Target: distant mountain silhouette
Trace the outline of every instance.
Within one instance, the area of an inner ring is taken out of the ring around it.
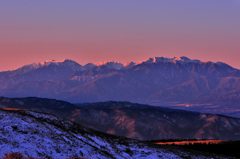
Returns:
[[[141,103],[150,103],[155,102],[159,105],[168,102],[198,104],[208,104],[226,106],[235,108],[240,106],[239,101],[240,97],[236,94],[240,89],[240,70],[234,68],[222,62],[204,62],[197,60],[192,60],[184,56],[171,58],[159,57],[151,58],[137,63],[129,62],[124,65],[114,61],[105,62],[93,64],[91,63],[83,66],[71,60],[65,60],[61,62],[53,61],[47,61],[40,63],[36,63],[28,65],[13,71],[0,72],[0,95],[10,97],[21,97],[32,96],[52,98],[78,103],[87,102],[94,102],[111,100],[136,102]]]

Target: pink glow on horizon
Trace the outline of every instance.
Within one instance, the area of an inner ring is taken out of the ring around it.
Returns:
[[[54,60],[59,61],[63,59],[70,59],[75,61],[82,65],[89,63],[95,63],[105,61],[116,61],[124,64],[130,61],[136,62],[145,60],[151,57],[178,57],[185,56],[191,59],[198,59],[202,61],[224,62],[236,68],[240,69],[240,47],[239,43],[240,39],[240,13],[239,4],[234,1],[222,1],[224,0],[212,1],[204,0],[200,2],[187,0],[182,3],[176,0],[162,1],[150,1],[146,2],[142,1],[135,2],[125,1],[112,2],[104,0],[100,2],[80,1],[67,2],[54,0],[50,1],[28,1],[24,2],[16,1],[0,1],[0,71],[13,70],[28,64],[49,60]]]

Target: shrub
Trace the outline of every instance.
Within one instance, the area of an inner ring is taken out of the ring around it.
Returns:
[[[22,154],[18,152],[13,152],[11,153],[7,153],[3,156],[5,156],[5,159],[23,159],[24,158]]]

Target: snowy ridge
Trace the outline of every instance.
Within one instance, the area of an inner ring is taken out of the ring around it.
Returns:
[[[108,61],[93,63],[89,63],[85,65],[81,65],[74,61],[73,60],[65,59],[61,61],[50,60],[42,62],[33,63],[28,65],[26,65],[18,69],[17,70],[24,73],[25,72],[36,69],[53,65],[58,66],[68,67],[72,69],[74,71],[81,71],[90,70],[97,67],[106,66],[107,69],[113,69],[117,70],[126,69],[130,69],[134,66],[140,65],[143,64],[164,63],[168,62],[175,63],[187,64],[188,63],[207,63],[202,61],[193,59],[193,60],[188,58],[184,56],[181,57],[174,57],[170,58],[164,57],[157,57],[149,58],[143,61],[138,61],[140,62],[135,63],[131,61],[123,65],[123,64],[116,61]],[[216,64],[224,66],[228,64],[226,64],[221,62],[216,62]]]
[[[44,67],[49,67],[53,66],[58,67],[63,67],[71,69],[73,71],[79,71],[83,70],[83,67],[79,64],[76,62],[72,60],[66,59],[65,59],[61,61],[50,60],[42,62],[33,63],[28,65],[26,65],[22,67],[12,71],[13,72],[17,74],[21,74],[26,73],[30,71],[31,71],[43,68]]]
[[[209,158],[201,155],[195,155],[189,152],[176,149],[169,150],[165,148],[158,148],[150,146],[135,140],[131,140],[123,137],[118,137],[105,134],[88,128],[75,123],[58,118],[54,116],[38,113],[27,111],[8,111],[0,110],[0,158],[7,152],[20,152],[26,156],[39,157],[65,158],[74,157],[106,158],[148,158],[148,159],[155,158],[182,158],[186,157],[195,158]]]
[[[105,66],[109,69],[113,69],[118,70],[122,69],[124,67],[123,64],[120,63],[115,61],[106,61],[104,62],[99,62],[94,64],[97,66]]]
[[[137,65],[140,64],[144,63],[149,64],[155,63],[166,62],[170,62],[177,63],[175,62],[188,63],[199,63],[202,61],[198,60],[192,60],[184,56],[180,57],[175,57],[171,58],[163,57],[159,57],[149,58],[143,61],[141,61],[137,62]]]
[[[45,66],[49,66],[50,64],[59,66],[60,65],[73,66],[77,65],[82,66],[74,61],[67,59],[65,59],[61,61],[49,60],[42,62],[33,63],[29,65],[24,65],[32,68],[37,68],[35,69],[40,68]]]
[[[137,64],[131,61],[130,61],[125,64],[124,65],[124,69],[129,69],[135,66]]]

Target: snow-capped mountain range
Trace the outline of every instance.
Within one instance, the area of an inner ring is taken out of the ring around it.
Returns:
[[[188,58],[184,56],[180,57],[174,57],[170,58],[164,57],[159,57],[149,58],[143,61],[140,61],[136,63],[132,61],[130,61],[125,64],[120,63],[116,61],[108,61],[93,63],[89,63],[85,65],[82,65],[74,61],[69,59],[65,59],[61,61],[49,60],[42,62],[34,63],[27,65],[24,66],[18,69],[17,70],[24,73],[27,71],[28,71],[44,67],[53,66],[59,66],[71,68],[74,71],[81,71],[90,70],[96,67],[99,67],[104,66],[108,69],[116,69],[114,70],[128,69],[132,68],[134,66],[139,65],[144,63],[147,64],[160,63],[164,62],[164,63],[168,62],[175,63],[180,63],[184,64],[193,63],[208,63],[206,62],[201,62],[203,61],[193,59],[193,60]],[[221,65],[227,65],[227,64],[220,62],[216,62],[216,64]],[[25,71],[20,71],[20,70],[24,70]]]
[[[48,61],[26,65],[16,70],[10,71],[0,72],[0,96],[15,97],[20,97],[33,96],[60,99],[72,102],[94,102],[111,100],[126,101],[159,105],[168,105],[173,102],[179,104],[192,105],[201,104],[217,106],[215,113],[221,113],[230,114],[240,118],[240,111],[236,112],[240,102],[240,70],[234,68],[222,62],[203,62],[199,60],[191,59],[183,56],[171,58],[161,57],[150,58],[136,63],[130,62],[123,64],[113,61],[94,63],[89,63],[83,66],[72,60],[54,61]],[[226,111],[222,111],[227,106]],[[209,109],[204,107],[204,111]],[[190,107],[181,107],[188,109]]]

